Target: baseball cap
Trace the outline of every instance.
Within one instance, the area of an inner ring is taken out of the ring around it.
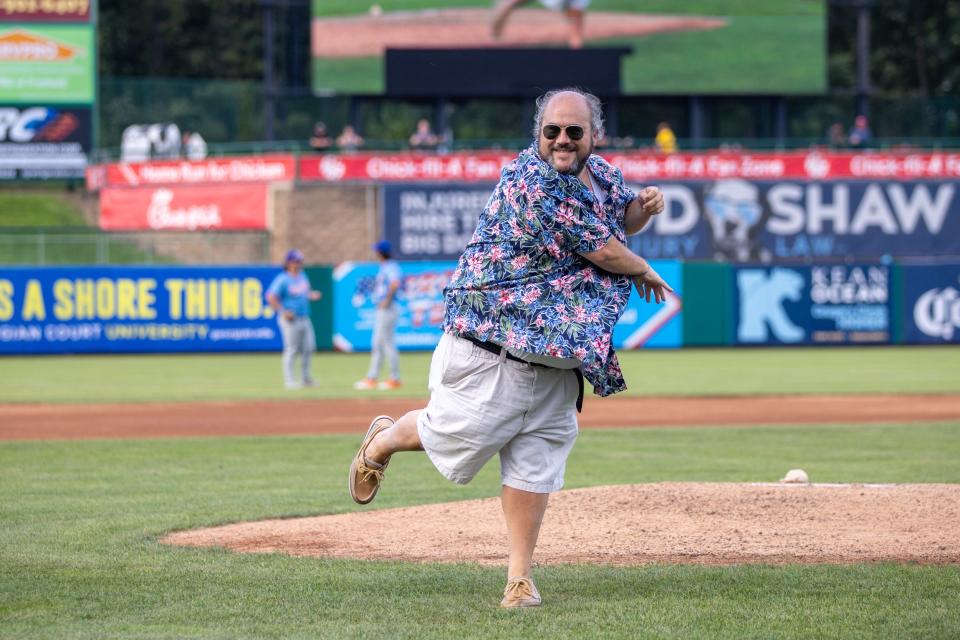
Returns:
[[[284,263],[294,262],[304,262],[304,256],[302,252],[296,249],[292,249],[286,253]]]
[[[384,254],[390,254],[392,250],[392,244],[387,240],[382,240],[373,245],[373,249],[378,252]]]

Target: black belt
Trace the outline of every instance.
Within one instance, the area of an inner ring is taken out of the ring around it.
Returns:
[[[545,368],[556,368],[541,363],[531,362],[515,356],[503,347],[492,342],[484,341],[469,335],[463,335],[462,337],[479,347],[498,356],[505,351],[506,355],[506,359],[530,365],[531,366]],[[578,383],[578,397],[576,403],[577,412],[582,412],[582,407],[584,395],[584,379],[581,369],[578,367],[570,370],[575,373]]]

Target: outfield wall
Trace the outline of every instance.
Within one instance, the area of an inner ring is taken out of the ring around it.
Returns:
[[[614,331],[614,344],[619,349],[736,346],[931,344],[960,344],[960,262],[929,264],[903,262],[789,266],[716,264],[667,260],[651,263],[676,290],[663,305],[647,304],[634,295]],[[208,267],[39,267],[5,268],[0,275],[0,354],[277,351],[281,345],[274,315],[263,295],[279,268],[258,266]],[[311,266],[305,271],[324,296],[311,307],[320,350],[369,351],[374,309],[370,294],[377,264],[349,262],[336,266]],[[430,350],[439,338],[443,314],[442,291],[456,265],[453,261],[405,262],[397,341],[402,350]]]

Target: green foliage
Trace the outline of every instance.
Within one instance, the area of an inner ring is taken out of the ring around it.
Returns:
[[[842,348],[838,349],[705,349],[621,351],[619,355],[630,395],[710,395],[852,393],[960,393],[960,347],[941,347]],[[369,361],[368,354],[318,353],[312,364],[318,387],[294,392],[283,389],[278,354],[219,354],[96,356],[0,357],[0,378],[6,381],[0,389],[0,402],[118,402],[255,399],[370,397],[370,393],[353,391],[352,383],[364,377]],[[400,396],[425,398],[430,354],[404,352],[400,358],[404,387],[399,391],[378,392],[378,397]]]
[[[954,566],[853,565],[737,566],[652,565],[636,567],[572,566],[537,567],[534,571],[546,603],[539,611],[502,611],[497,607],[504,571],[498,567],[296,558],[278,554],[243,555],[214,549],[176,549],[156,543],[168,531],[236,521],[363,510],[348,500],[343,476],[359,436],[300,437],[0,443],[0,636],[14,638],[522,638],[526,637],[657,638],[951,638],[960,622],[954,599],[960,584],[960,569]],[[675,480],[752,481],[775,478],[796,460],[804,460],[819,481],[959,482],[960,424],[850,427],[588,431],[581,435],[567,469],[568,487]],[[402,454],[393,461],[388,482],[373,509],[494,496],[500,487],[495,463],[464,488],[443,480],[422,454]]]
[[[960,0],[914,0],[908,3],[897,0],[875,0],[870,16],[871,60],[871,79],[873,86],[881,92],[890,95],[956,96],[960,88],[960,31],[956,28],[960,20]],[[834,86],[851,87],[854,83],[853,53],[855,49],[856,27],[856,11],[853,7],[831,7],[829,31],[832,65],[831,81]]]

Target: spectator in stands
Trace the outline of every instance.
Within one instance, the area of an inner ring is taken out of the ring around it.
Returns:
[[[346,124],[336,140],[336,145],[340,150],[351,152],[355,151],[365,143],[364,138],[357,133],[352,125]]]
[[[191,132],[186,129],[183,133],[181,143],[181,151],[184,157],[190,160],[202,160],[206,158],[207,154],[207,144],[201,135],[197,132]]]
[[[435,151],[439,145],[441,140],[432,130],[430,122],[425,118],[420,118],[415,131],[409,138],[409,145],[413,150],[431,151]]]
[[[866,148],[871,142],[872,135],[866,116],[862,115],[857,115],[854,126],[850,131],[848,137],[848,141],[851,147],[856,148]]]
[[[315,123],[313,134],[309,141],[310,147],[314,150],[320,151],[327,150],[334,144],[328,133],[325,123],[319,121]]]
[[[845,147],[847,143],[847,136],[844,130],[842,123],[838,122],[834,122],[829,128],[827,133],[828,147],[832,149],[839,149]]]
[[[571,49],[579,49],[583,47],[584,39],[584,22],[586,10],[591,0],[539,0],[544,7],[557,11],[562,10],[566,16],[569,26],[569,32],[568,43]],[[519,7],[530,2],[530,0],[499,0],[495,5],[491,29],[494,38],[499,39],[510,14]]]
[[[668,123],[664,121],[659,123],[657,127],[657,131],[654,142],[657,149],[660,153],[669,154],[676,153],[678,149],[675,135]]]

